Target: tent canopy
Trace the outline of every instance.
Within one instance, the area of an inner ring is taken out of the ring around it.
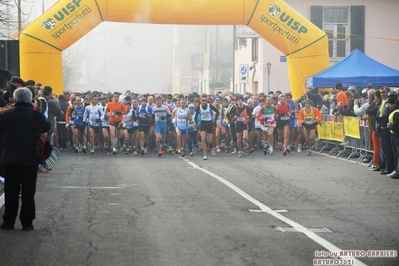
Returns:
[[[337,82],[340,82],[347,87],[351,86],[364,87],[371,82],[375,87],[386,86],[394,87],[399,86],[399,71],[391,68],[380,63],[369,57],[356,48],[346,57],[340,61],[321,72],[318,73],[306,79],[307,87],[333,88]]]

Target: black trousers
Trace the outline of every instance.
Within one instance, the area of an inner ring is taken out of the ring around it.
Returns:
[[[58,141],[59,147],[63,149],[66,149],[67,147],[68,131],[66,127],[65,126],[65,122],[64,124],[60,123],[57,123],[57,127]]]
[[[387,129],[383,129],[383,134],[381,138],[381,145],[385,160],[386,164],[386,167],[389,172],[392,172],[394,169],[395,171],[395,162],[393,148],[391,141],[391,134],[389,130]]]
[[[19,216],[22,226],[30,226],[35,218],[35,203],[34,199],[36,187],[37,175],[37,165],[30,166],[12,165],[4,165],[5,182],[4,186],[5,196],[5,209],[3,217],[4,223],[8,225],[14,225],[17,215],[19,203],[19,198],[20,192],[22,197],[21,211]]]

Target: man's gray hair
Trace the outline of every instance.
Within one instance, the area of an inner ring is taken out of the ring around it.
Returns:
[[[13,94],[13,97],[16,102],[20,102],[29,103],[32,101],[32,93],[29,89],[25,87],[21,87],[21,88],[16,89]]]
[[[374,96],[376,92],[376,90],[374,89],[369,89],[368,92],[368,96]]]

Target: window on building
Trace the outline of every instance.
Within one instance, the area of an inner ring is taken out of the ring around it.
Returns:
[[[343,58],[355,49],[359,49],[360,51],[365,52],[365,6],[357,5],[359,6],[340,7],[311,6],[311,14],[310,19],[316,26],[325,31],[329,39],[329,52],[331,60],[337,60]]]
[[[252,38],[252,62],[257,62],[258,60],[258,38]]]
[[[238,38],[239,49],[240,48],[243,46],[246,46],[247,45],[247,41],[246,38]]]
[[[329,49],[329,55],[331,59],[340,59],[345,57],[350,52],[350,48],[349,15],[349,7],[324,7],[324,18],[323,27],[328,37]]]

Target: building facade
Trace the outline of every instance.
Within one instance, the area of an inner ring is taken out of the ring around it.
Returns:
[[[399,0],[383,0],[379,1],[367,0],[338,0],[334,1],[320,0],[305,0],[301,1],[287,0],[285,1],[301,14],[327,33],[329,40],[330,63],[333,64],[343,58],[356,48],[360,50],[370,57],[383,64],[395,69],[399,69],[399,32],[396,28],[397,15],[399,11]],[[290,87],[287,66],[285,55],[261,37],[235,38],[234,75],[231,91],[242,93],[247,91],[255,94],[261,92],[275,91],[290,92]],[[239,33],[236,26],[236,35]],[[248,79],[243,81],[243,76]],[[304,80],[304,91],[306,85]]]

